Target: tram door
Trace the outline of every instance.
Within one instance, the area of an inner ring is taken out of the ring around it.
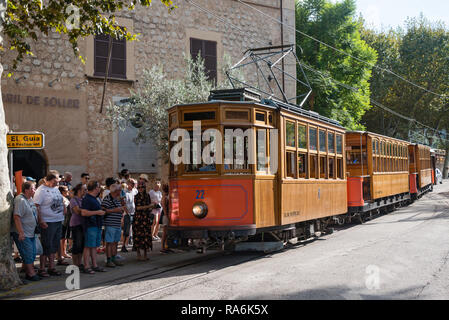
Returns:
[[[46,159],[44,152],[41,150],[13,150],[13,173],[23,169],[22,176],[28,177],[32,177],[38,181],[46,175],[48,165]]]

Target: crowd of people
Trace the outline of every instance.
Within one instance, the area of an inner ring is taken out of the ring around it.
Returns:
[[[106,271],[97,262],[97,254],[106,254],[106,268],[123,267],[123,261],[117,252],[121,243],[121,252],[128,252],[128,247],[132,244],[132,251],[136,251],[137,261],[147,261],[149,250],[153,250],[153,241],[161,241],[161,253],[173,252],[167,247],[167,234],[169,203],[169,188],[167,184],[161,185],[160,181],[150,182],[146,174],[140,175],[138,181],[130,177],[128,170],[123,169],[119,178],[107,178],[104,185],[95,180],[91,180],[88,173],[83,173],[79,184],[72,186],[72,174],[67,172],[61,177],[57,171],[52,170],[36,184],[36,180],[31,177],[24,177],[21,192],[15,198],[11,232],[11,236],[20,254],[26,280],[37,281],[47,277],[61,275],[54,265],[69,265],[68,259],[84,273],[93,274]],[[39,268],[34,268],[34,260],[39,256]],[[158,237],[160,226],[162,226],[162,239]]]

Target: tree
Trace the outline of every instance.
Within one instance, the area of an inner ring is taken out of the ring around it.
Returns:
[[[151,4],[151,0],[131,0],[126,2],[121,0],[49,0],[45,1],[39,0],[8,0],[6,6],[3,0],[3,10],[0,16],[1,22],[0,26],[5,42],[1,39],[0,49],[16,50],[17,55],[13,62],[13,68],[17,67],[25,55],[32,55],[32,43],[47,35],[53,30],[59,33],[67,35],[75,54],[79,56],[78,39],[91,35],[101,33],[120,38],[124,37],[128,40],[133,40],[137,37],[115,23],[114,14],[122,10],[133,10],[137,4],[147,7]],[[10,190],[7,160],[6,133],[5,115],[2,102],[0,102],[0,155],[0,290],[7,290],[21,284],[11,254],[10,237],[9,233],[11,220],[11,202],[12,196]],[[170,10],[175,8],[173,0],[160,0]],[[4,69],[0,63],[0,76]]]
[[[358,129],[363,127],[359,123],[362,116],[370,107],[370,92],[368,80],[371,76],[371,64],[376,63],[376,52],[361,39],[360,34],[361,24],[355,20],[355,0],[344,0],[334,4],[327,0],[303,0],[296,2],[296,28],[301,31],[343,52],[339,52],[323,44],[313,40],[299,33],[296,34],[296,42],[298,55],[305,65],[326,73],[324,76],[310,71],[305,71],[311,82],[313,93],[307,105],[309,109],[340,121],[343,125],[350,129]],[[342,83],[358,89],[356,92],[342,87],[329,80],[330,77]],[[366,64],[348,56],[348,54],[367,62]]]
[[[165,73],[162,64],[143,71],[143,84],[135,91],[131,91],[129,100],[122,104],[109,104],[106,110],[107,118],[111,129],[124,129],[131,125],[138,128],[135,143],[144,142],[150,139],[155,143],[161,157],[167,163],[169,159],[168,122],[167,109],[175,105],[207,101],[211,90],[229,88],[231,85],[227,78],[216,85],[208,79],[203,60],[200,56],[194,59],[187,55],[184,59],[186,65],[184,77],[180,79],[172,79]],[[223,58],[222,76],[231,66],[231,60],[229,55],[225,54]],[[244,82],[242,73],[238,70],[231,70],[231,76]]]
[[[449,99],[443,96],[449,94],[449,85],[447,79],[449,72],[449,32],[443,23],[437,22],[430,22],[422,15],[417,18],[411,18],[406,21],[405,30],[399,29],[394,31],[378,32],[367,30],[363,33],[363,39],[379,51],[379,65],[391,70],[423,88],[419,88],[391,74],[376,69],[371,83],[372,99],[380,102],[395,111],[419,122],[405,120],[377,108],[370,110],[365,116],[363,120],[365,124],[370,130],[403,139],[426,144],[437,143],[448,152],[449,148],[448,136],[440,132],[442,131],[449,132]],[[447,176],[446,169],[443,176]]]

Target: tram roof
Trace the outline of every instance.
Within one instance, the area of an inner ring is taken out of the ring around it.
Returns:
[[[428,147],[429,146],[417,143],[412,143],[408,141],[391,137],[376,133],[368,131],[359,131],[356,130],[352,131],[348,131],[345,133],[350,133],[367,134],[388,139],[393,140],[404,142],[410,145],[419,145]]]
[[[260,102],[252,101],[242,101],[220,100],[211,100],[206,102],[183,104],[175,105],[168,109],[169,110],[176,107],[191,106],[196,106],[216,104],[240,105],[257,106],[268,108],[275,110],[281,110],[288,111],[293,113],[310,119],[317,120],[336,126],[340,128],[345,129],[338,121],[328,118],[317,113],[313,111],[309,111],[292,104],[287,104],[283,102],[273,99],[264,99]]]

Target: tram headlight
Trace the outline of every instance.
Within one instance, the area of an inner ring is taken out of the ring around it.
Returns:
[[[198,202],[194,204],[192,210],[193,214],[195,217],[200,219],[205,218],[208,212],[208,210],[207,205],[203,202]]]

